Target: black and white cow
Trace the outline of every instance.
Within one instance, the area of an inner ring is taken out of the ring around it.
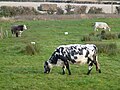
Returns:
[[[23,30],[27,30],[27,29],[26,25],[15,25],[11,27],[12,36],[16,35],[16,37],[20,36],[21,38],[21,35],[23,31]]]
[[[71,72],[69,67],[69,63],[78,64],[88,64],[88,70],[87,74],[88,76],[91,71],[94,63],[95,67],[96,65],[96,70],[99,71],[100,74],[101,72],[98,61],[97,56],[97,47],[93,44],[87,44],[83,45],[79,44],[71,44],[69,45],[62,45],[56,48],[55,50],[49,59],[50,60],[45,61],[44,66],[44,73],[49,73],[51,70],[53,66],[62,66],[63,74],[65,74],[65,69],[67,68],[69,75],[71,75]]]

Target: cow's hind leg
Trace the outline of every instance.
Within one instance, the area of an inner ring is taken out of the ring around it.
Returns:
[[[96,67],[96,71],[99,71],[100,74],[101,72],[98,61],[94,62],[94,63]]]
[[[98,72],[101,73],[100,67],[97,59],[97,56],[95,56],[95,58],[94,63],[96,67],[96,71],[100,71]]]

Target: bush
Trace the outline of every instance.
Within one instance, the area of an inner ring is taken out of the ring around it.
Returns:
[[[86,35],[82,37],[84,38],[81,39],[81,41],[101,41],[101,39],[100,38],[95,36]]]
[[[87,12],[90,14],[102,14],[103,12],[102,8],[90,7],[89,11]]]
[[[87,35],[84,35],[81,40],[82,41],[96,41],[107,40],[116,39],[120,38],[120,34],[113,33],[109,32],[107,32],[103,30],[102,32],[101,30],[101,33],[92,32]]]
[[[117,13],[120,14],[120,6],[116,6]]]
[[[64,14],[64,10],[62,8],[58,7],[57,9],[57,13],[55,13],[59,15]]]
[[[109,40],[113,39],[117,39],[117,37],[118,39],[117,34],[108,32],[105,32],[104,30],[100,32],[102,33],[100,35],[101,39]]]
[[[74,12],[70,10],[74,8],[73,6],[68,4],[68,5],[65,6],[65,10],[67,11],[67,14],[73,14]]]
[[[78,14],[85,14],[86,12],[86,10],[87,6],[82,6],[80,7],[76,6],[75,9],[75,13]]]
[[[33,8],[27,7],[18,6],[20,7],[15,7],[5,6],[1,6],[0,11],[0,16],[10,16],[23,15],[35,15],[39,13]]]
[[[101,53],[107,54],[110,55],[116,55],[118,52],[117,44],[115,43],[96,43],[96,45],[98,48],[98,52]]]
[[[28,55],[34,55],[38,53],[39,51],[38,47],[37,46],[37,45],[32,44],[28,44],[25,48],[24,53]]]

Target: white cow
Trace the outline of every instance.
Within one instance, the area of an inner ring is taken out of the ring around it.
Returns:
[[[98,29],[109,30],[110,32],[110,28],[107,23],[103,22],[95,22],[94,27],[94,31],[98,31]]]

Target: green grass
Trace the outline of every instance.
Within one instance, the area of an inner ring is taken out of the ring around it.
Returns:
[[[60,67],[55,67],[50,74],[44,74],[43,71],[44,73],[43,65],[44,61],[48,59],[56,47],[62,44],[67,44],[78,43],[83,44],[88,42],[81,42],[82,35],[86,35],[94,31],[93,30],[92,24],[96,21],[104,21],[108,23],[112,29],[111,28],[111,32],[119,32],[120,26],[120,19],[118,18],[97,18],[95,19],[91,19],[71,20],[60,20],[38,21],[25,21],[7,22],[7,21],[0,23],[0,27],[1,26],[3,30],[8,30],[9,32],[9,36],[8,38],[0,39],[0,90],[119,90],[120,88],[119,83],[120,85],[120,62],[119,58],[120,58],[119,54],[114,56],[109,56],[104,54],[99,54],[99,60],[101,67],[102,72],[100,75],[99,73],[95,71],[95,66],[93,69],[90,75],[86,75],[88,69],[87,65],[79,66],[74,65],[70,65],[72,75],[68,75],[67,69],[65,75],[60,74],[62,71]],[[11,36],[10,30],[10,26],[14,24],[22,24],[22,23],[26,24],[28,27],[28,31],[27,29],[24,33],[23,31],[22,37],[16,38]],[[28,55],[22,52],[25,48],[31,41],[35,41],[39,49],[39,53],[35,55]],[[114,42],[117,44],[119,50],[120,48],[120,39],[116,39],[118,40],[109,40],[101,41],[105,43]],[[66,31],[70,33],[68,35],[64,35]]]

